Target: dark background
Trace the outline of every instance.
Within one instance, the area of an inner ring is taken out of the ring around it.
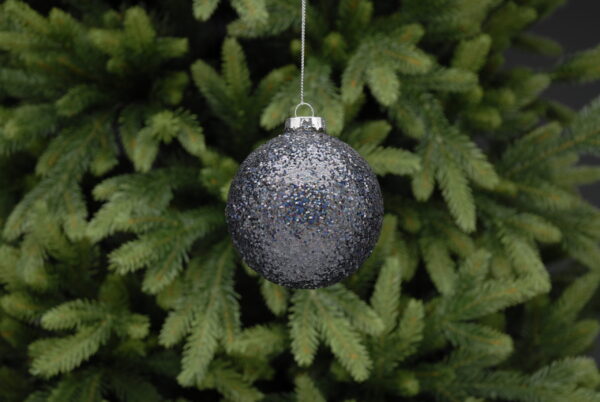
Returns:
[[[566,55],[600,45],[600,0],[570,0],[567,5],[560,8],[552,15],[545,20],[532,27],[532,32],[549,37],[559,42],[563,47]],[[580,109],[595,98],[600,96],[600,82],[577,85],[564,85],[556,84],[546,91],[544,96],[560,101],[576,109]],[[509,65],[527,65],[543,71],[551,68],[557,63],[554,59],[533,55],[517,50],[511,50],[507,55],[507,61]],[[582,188],[582,192],[585,198],[600,207],[600,183]],[[600,365],[600,338],[598,339],[593,354]],[[600,158],[584,157],[583,162],[600,165]]]

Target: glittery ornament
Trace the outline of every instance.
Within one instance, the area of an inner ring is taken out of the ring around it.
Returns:
[[[287,120],[285,132],[253,151],[242,164],[231,185],[226,209],[227,223],[234,245],[249,266],[270,281],[290,288],[317,288],[334,284],[355,272],[370,254],[379,236],[383,214],[383,200],[377,179],[365,160],[347,144],[325,133],[323,120],[315,117],[298,117]]]
[[[296,106],[295,117],[287,120],[285,132],[252,152],[241,165],[230,187],[226,215],[229,231],[235,246],[247,265],[271,281],[290,288],[318,288],[333,284],[352,274],[370,254],[378,238],[383,218],[383,200],[377,179],[365,160],[347,144],[325,133],[325,124],[322,118],[314,116],[313,107],[304,101],[304,80],[306,0],[302,0],[300,88],[300,103]],[[300,106],[309,106],[313,117],[296,117]]]

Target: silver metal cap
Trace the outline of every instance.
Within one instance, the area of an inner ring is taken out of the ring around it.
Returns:
[[[306,116],[302,116],[300,117],[292,117],[287,119],[285,123],[285,129],[288,130],[309,129],[313,129],[317,131],[325,131],[325,121],[322,117]]]

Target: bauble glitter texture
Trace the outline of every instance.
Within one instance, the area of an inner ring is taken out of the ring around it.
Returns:
[[[347,277],[357,270],[370,254],[379,236],[383,215],[383,200],[377,179],[365,160],[347,144],[325,133],[322,119],[313,117],[289,119],[284,134],[277,136],[251,153],[241,165],[231,185],[226,210],[227,223],[233,242],[246,264],[272,282],[291,288],[318,288],[331,285]]]

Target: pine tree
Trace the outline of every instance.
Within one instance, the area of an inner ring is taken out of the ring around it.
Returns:
[[[357,273],[341,283],[319,290],[289,290],[264,280],[246,267],[233,249],[225,227],[224,207],[229,185],[241,161],[252,149],[277,134],[298,100],[300,0],[176,0],[138,5],[114,1],[5,1],[0,5],[0,399],[4,401],[327,401],[464,401],[577,402],[600,401],[600,373],[592,359],[584,356],[600,332],[600,323],[594,317],[600,280],[600,211],[580,197],[579,186],[600,180],[600,168],[581,164],[580,155],[600,153],[600,98],[579,112],[540,95],[553,83],[584,83],[600,79],[600,47],[562,58],[544,71],[505,66],[504,53],[514,46],[554,59],[561,54],[560,44],[528,32],[531,26],[555,11],[565,0],[315,0],[308,3],[308,53],[305,95],[328,124],[329,132],[358,149],[379,176],[387,213],[376,249]]]

